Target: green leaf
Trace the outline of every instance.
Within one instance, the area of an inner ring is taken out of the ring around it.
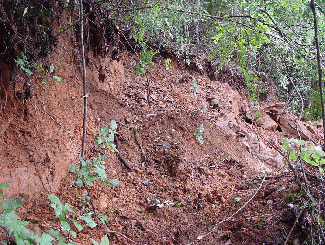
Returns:
[[[93,165],[97,165],[101,163],[99,162],[101,162],[99,158],[94,158],[92,163]]]
[[[106,224],[108,220],[108,216],[107,215],[103,215],[105,216],[100,217],[100,219],[102,223],[102,224]]]
[[[116,146],[115,144],[112,144],[110,145],[113,150],[118,153],[119,153],[119,151]]]
[[[10,187],[9,186],[9,184],[5,182],[4,182],[0,184],[0,190],[6,188]]]
[[[115,120],[111,120],[111,129],[114,131],[116,131],[117,128],[117,124]]]
[[[120,182],[119,180],[115,179],[109,179],[108,182],[115,186],[118,186]]]
[[[321,165],[325,164],[325,159],[323,157],[320,161],[320,165]]]
[[[52,194],[48,194],[48,198],[54,203],[58,205],[64,206],[63,205],[58,197]]]
[[[178,207],[177,208],[182,206],[182,203],[181,202],[177,203],[174,207]]]
[[[96,175],[89,175],[85,177],[84,180],[85,181],[87,185],[92,186],[93,186],[93,181],[97,179],[98,176]]]
[[[83,167],[78,171],[78,174],[83,175],[83,176],[88,175],[91,171],[91,169],[87,166]]]
[[[324,226],[325,228],[325,224],[323,219],[321,218],[316,218],[317,222],[321,223],[323,227]]]
[[[287,151],[290,151],[291,149],[287,140],[288,139],[285,139],[283,145],[283,149]]]
[[[83,230],[83,226],[74,221],[75,222],[73,222],[75,226],[78,230],[78,231],[82,231]]]
[[[13,197],[9,197],[7,200],[2,203],[2,206],[4,210],[3,212],[5,213],[9,213],[13,211],[14,208],[13,203]]]
[[[76,238],[77,237],[77,233],[76,232],[71,230],[70,233],[72,236],[72,237]]]
[[[22,66],[26,65],[25,64],[25,62],[21,59],[17,59],[19,60],[15,60],[16,63]]]
[[[108,180],[106,172],[104,168],[103,167],[95,166],[95,169],[99,177],[104,181]]]
[[[99,243],[93,239],[91,238],[92,243],[93,241],[93,245],[99,245]]]
[[[56,230],[51,229],[51,230],[46,231],[49,232],[47,233],[53,236],[58,239],[62,237],[60,232]]]
[[[319,150],[315,151],[312,155],[312,157],[317,161],[321,160],[319,159],[325,156],[325,152],[321,150]]]
[[[102,127],[100,132],[100,136],[104,136],[104,137],[108,135],[109,131],[109,128],[107,127]]]
[[[295,160],[299,158],[297,156],[295,152],[296,151],[291,151],[289,155],[289,159],[291,160]]]
[[[242,198],[238,197],[234,198],[232,198],[231,201],[231,203],[240,204],[242,202]]]
[[[65,221],[66,220],[61,220],[61,226],[64,231],[70,231],[70,227],[71,229],[69,222]]]
[[[81,177],[79,176],[78,175],[76,182],[76,184],[80,187],[82,187],[83,186],[83,182]]]
[[[53,73],[54,71],[54,65],[52,63],[49,70],[50,73]]]
[[[76,214],[69,204],[67,202],[64,207],[65,207],[65,209],[74,214]]]
[[[29,69],[22,66],[21,65],[21,69],[25,71],[28,75],[33,75],[33,72]]]
[[[95,143],[96,146],[98,146],[103,143],[103,141],[101,137],[98,137]]]
[[[95,223],[91,216],[81,216],[77,219],[80,220],[84,220],[90,228],[92,228],[96,227],[97,224]]]
[[[55,240],[54,239],[51,235],[45,232],[43,232],[41,237],[40,238],[42,243],[40,244],[51,244],[51,241]]]
[[[57,82],[61,82],[62,80],[62,78],[57,76],[53,76],[53,77]]]
[[[109,240],[106,234],[101,240],[101,241],[100,245],[109,245]]]
[[[114,142],[114,134],[112,131],[109,135],[108,139],[106,140],[109,142]]]
[[[78,171],[78,167],[76,163],[74,161],[73,165],[68,169],[73,173],[76,173]]]
[[[300,155],[304,161],[308,163],[313,165],[314,166],[318,166],[318,164],[312,160],[311,161],[310,154],[306,151],[301,151]]]
[[[88,166],[87,165],[87,164],[85,160],[81,157],[80,156],[80,161],[82,165],[82,167]]]

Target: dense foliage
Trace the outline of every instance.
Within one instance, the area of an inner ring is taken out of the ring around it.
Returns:
[[[140,60],[137,69],[142,75],[146,70],[146,66],[150,66],[152,57],[151,48],[172,50],[180,60],[189,65],[194,57],[201,59],[217,59],[218,69],[227,66],[237,67],[245,79],[247,90],[252,100],[256,102],[258,98],[258,91],[267,93],[269,88],[263,86],[261,77],[266,77],[274,82],[279,90],[279,97],[288,103],[295,112],[304,112],[303,116],[308,119],[320,119],[320,95],[316,85],[317,73],[313,18],[309,1],[289,0],[255,0],[251,1],[199,0],[192,1],[178,0],[167,1],[163,0],[135,1],[131,0],[113,1],[100,1],[90,0],[85,2],[85,13],[90,19],[89,24],[89,41],[100,44],[101,37],[99,28],[106,29],[113,25],[115,33],[122,29],[137,42],[138,48],[142,49],[145,60]],[[13,0],[1,4],[2,10],[1,15],[2,19],[1,28],[8,32],[9,38],[4,37],[1,41],[4,56],[14,48],[16,57],[31,59],[44,54],[59,36],[51,32],[50,25],[60,14],[61,8],[71,11],[78,8],[75,2],[67,0],[59,2],[37,1],[21,1]],[[323,3],[318,1],[316,7],[321,53],[323,53],[323,38],[325,30]],[[79,22],[77,17],[71,16],[68,26],[72,27]],[[105,38],[110,38],[111,29],[104,31]],[[108,19],[110,24],[106,26]]]
[[[263,1],[259,0],[249,1],[223,1],[219,0],[201,1],[169,1],[153,0],[137,5],[128,17],[129,25],[133,30],[133,37],[144,47],[143,43],[159,43],[159,45],[173,48],[178,55],[184,58],[185,62],[189,62],[190,54],[195,53],[211,59],[216,58],[220,61],[218,67],[234,65],[239,68],[246,80],[248,91],[254,100],[258,99],[254,94],[256,90],[255,86],[259,86],[259,77],[266,76],[274,81],[280,91],[279,97],[290,104],[290,108],[298,112],[303,111],[306,119],[320,119],[321,114],[318,88],[316,84],[317,79],[316,52],[314,44],[314,36],[313,17],[308,1],[285,1],[281,0]],[[319,30],[319,37],[324,37],[324,17],[321,3],[317,3],[317,10]],[[321,54],[322,53],[324,40],[320,39]]]

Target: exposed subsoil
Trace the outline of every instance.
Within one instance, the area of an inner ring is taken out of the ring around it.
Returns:
[[[294,114],[285,111],[285,105],[266,98],[259,106],[252,106],[244,92],[228,84],[227,79],[231,80],[231,74],[224,73],[222,81],[212,80],[207,76],[182,68],[173,60],[171,69],[167,70],[163,58],[156,54],[154,67],[149,68],[145,76],[137,76],[131,63],[138,55],[125,52],[120,53],[119,61],[112,59],[111,55],[93,57],[89,51],[87,66],[88,99],[86,159],[98,156],[94,143],[98,130],[103,126],[109,126],[112,119],[118,122],[117,137],[118,145],[121,156],[133,170],[128,170],[113,151],[107,150],[106,168],[109,178],[120,179],[120,185],[106,187],[99,185],[87,188],[97,212],[109,216],[109,229],[118,233],[108,233],[112,244],[283,244],[295,220],[294,214],[285,201],[286,194],[299,190],[292,174],[283,164],[283,158],[272,146],[281,146],[284,137],[298,137],[295,127],[299,126],[301,137],[319,142],[319,128],[300,121]],[[55,65],[55,75],[63,78],[62,83],[47,77],[46,86],[41,86],[45,77],[40,71],[30,78],[18,68],[11,79],[9,67],[3,65],[1,76],[3,86],[1,95],[0,130],[0,182],[7,182],[11,185],[3,194],[25,197],[20,213],[21,218],[32,222],[31,229],[37,232],[60,227],[46,195],[51,192],[59,197],[62,202],[78,207],[85,190],[74,185],[75,177],[67,168],[79,159],[81,148],[83,106],[81,61],[70,30],[59,40],[50,57],[37,61],[45,66]],[[77,239],[69,239],[79,244],[91,244],[90,237],[99,240],[107,231],[102,227],[80,231]],[[304,232],[298,227],[291,240],[300,243],[304,237]],[[203,145],[194,134],[200,124],[204,124]],[[220,222],[229,217],[249,201],[247,205],[233,217],[216,226]],[[199,90],[196,94],[193,89],[194,77]],[[196,238],[205,234],[215,229],[200,241]],[[9,80],[16,80],[15,92]],[[240,198],[242,203],[231,202],[235,198]],[[264,174],[268,175],[260,188]],[[26,88],[30,88],[32,92],[26,95]]]

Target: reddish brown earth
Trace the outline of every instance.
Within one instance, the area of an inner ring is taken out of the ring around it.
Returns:
[[[223,81],[212,81],[207,76],[179,67],[173,60],[172,69],[166,70],[164,59],[156,54],[154,66],[150,68],[145,76],[137,76],[131,62],[139,57],[123,51],[118,62],[110,57],[93,57],[89,50],[87,66],[88,94],[88,110],[86,152],[87,160],[99,155],[94,146],[98,128],[109,125],[112,118],[118,122],[118,139],[121,156],[131,166],[133,171],[128,171],[112,151],[107,151],[106,168],[109,178],[120,179],[120,185],[116,187],[96,185],[88,188],[97,212],[108,215],[109,221],[108,229],[119,233],[109,233],[111,244],[282,244],[296,219],[285,201],[286,194],[299,190],[292,175],[283,164],[283,158],[271,145],[281,147],[284,137],[299,137],[294,129],[298,125],[306,138],[319,142],[319,129],[298,120],[296,116],[286,111],[283,104],[277,102],[270,90],[268,98],[260,102],[259,108],[251,105],[244,91],[237,91],[226,82],[231,79],[229,74],[223,76]],[[9,84],[2,87],[0,119],[0,182],[7,182],[11,185],[3,194],[25,197],[19,215],[25,220],[32,221],[31,229],[37,232],[59,227],[46,194],[53,193],[63,201],[77,208],[84,190],[75,186],[75,177],[67,168],[79,159],[81,148],[83,108],[81,65],[78,48],[74,46],[70,31],[60,39],[49,57],[36,62],[45,66],[55,65],[55,75],[63,78],[62,83],[48,77],[46,85],[42,86],[45,76],[41,71],[30,77],[18,68],[10,79],[9,68],[4,65],[1,74],[2,84]],[[91,244],[90,237],[99,240],[107,231],[102,227],[80,231],[77,239],[68,238],[79,244]],[[204,144],[200,144],[194,133],[202,123],[204,127]],[[15,98],[14,94],[24,96],[27,82],[34,90],[31,97],[25,99]],[[301,231],[292,233],[292,238],[298,245],[302,240]],[[195,77],[200,93],[193,94],[193,81]],[[11,79],[17,82],[15,92],[9,83]],[[240,204],[231,203],[232,198],[242,199]],[[249,201],[235,216],[230,216]],[[196,239],[214,229],[201,240]],[[181,203],[180,207],[173,206],[169,203]],[[267,177],[259,189],[265,172]],[[214,225],[230,217],[218,226]]]

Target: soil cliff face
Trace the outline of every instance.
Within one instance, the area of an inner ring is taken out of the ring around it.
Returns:
[[[117,139],[121,156],[133,170],[128,170],[113,152],[107,150],[106,169],[109,177],[121,180],[120,186],[105,187],[97,185],[90,188],[95,207],[101,212],[109,216],[111,230],[117,230],[138,244],[282,244],[284,239],[281,233],[286,233],[291,227],[291,212],[284,202],[285,196],[296,189],[292,175],[284,168],[282,156],[271,146],[281,146],[284,137],[300,137],[319,143],[319,129],[299,120],[296,116],[285,110],[285,105],[266,99],[258,106],[253,106],[243,91],[237,91],[226,82],[228,76],[223,76],[223,81],[211,80],[208,76],[178,67],[177,62],[172,60],[171,69],[166,69],[165,60],[157,54],[154,64],[143,77],[136,74],[132,62],[138,59],[137,53],[119,52],[119,60],[113,60],[110,52],[105,56],[95,56],[89,50],[87,62],[88,109],[86,158],[99,155],[94,146],[98,128],[109,126],[112,119],[118,122]],[[53,214],[45,194],[54,193],[67,203],[77,203],[81,189],[74,186],[75,176],[67,170],[79,158],[81,146],[83,107],[81,64],[78,48],[75,44],[74,31],[70,30],[60,38],[49,57],[35,61],[45,67],[55,66],[54,74],[62,78],[61,83],[39,71],[31,77],[18,68],[13,73],[4,63],[1,73],[1,84],[8,84],[1,89],[0,138],[0,182],[7,182],[11,185],[3,194],[25,196],[24,207],[20,210],[22,218],[35,221],[41,230],[54,222],[51,218]],[[240,207],[231,201],[239,197],[243,204],[248,201],[261,182],[260,175],[269,172],[269,177],[256,196],[243,211],[227,222],[222,223],[208,236],[201,241],[196,238],[209,232],[217,223],[233,214]],[[91,238],[103,237],[103,230],[90,230],[74,241],[80,244],[88,244]],[[131,244],[123,236],[111,235],[112,244]],[[201,124],[204,129],[202,143],[196,135]],[[180,207],[173,207],[172,203],[181,203]],[[10,86],[14,80],[16,87]]]

